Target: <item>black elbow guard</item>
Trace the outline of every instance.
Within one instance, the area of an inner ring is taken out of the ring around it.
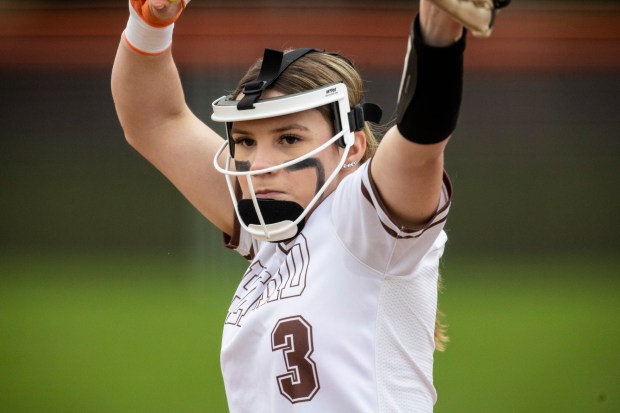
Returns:
[[[465,48],[466,30],[456,43],[446,47],[434,47],[424,44],[420,29],[419,16],[413,21],[398,100],[396,124],[399,131],[407,140],[422,144],[430,144],[440,142],[449,137],[456,127],[461,103],[463,79],[463,56]]]

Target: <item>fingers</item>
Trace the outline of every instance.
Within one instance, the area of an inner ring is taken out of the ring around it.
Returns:
[[[178,18],[184,6],[180,0],[148,0],[146,4],[142,7],[143,14],[149,23],[156,22],[157,25],[167,25],[173,23]]]
[[[133,8],[144,21],[151,26],[160,28],[170,25],[176,21],[186,5],[191,0],[130,0],[131,5]]]
[[[154,10],[165,12],[172,9],[172,10],[176,11],[178,7],[181,7],[181,4],[179,0],[150,0],[151,6]]]
[[[173,23],[178,19],[185,6],[190,0],[130,0],[130,15],[127,26],[124,32],[124,38],[131,49],[142,54],[152,56],[158,55],[163,53],[170,47],[174,25]]]
[[[496,12],[493,0],[426,0],[431,2],[443,10],[455,19],[471,30],[472,34],[477,37],[481,37],[485,38],[490,36]],[[505,1],[500,1],[500,3],[509,3]]]
[[[449,14],[430,0],[420,2],[420,13],[421,33],[425,44],[436,47],[442,47],[451,45],[462,36],[463,28],[462,23],[456,20]]]

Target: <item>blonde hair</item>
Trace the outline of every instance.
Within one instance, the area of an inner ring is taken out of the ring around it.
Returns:
[[[363,80],[358,72],[349,60],[336,53],[314,52],[307,54],[293,62],[278,78],[270,87],[286,95],[297,93],[318,88],[331,83],[343,82],[347,86],[349,103],[354,106],[362,102],[364,93],[363,86]],[[380,126],[375,126],[366,121],[363,131],[366,137],[366,151],[359,162],[363,163],[373,156],[379,144],[378,136],[382,131]],[[437,308],[434,333],[435,350],[443,351],[448,340],[446,333],[446,326],[442,323],[443,313]],[[258,59],[240,80],[232,95],[236,97],[240,94],[244,86],[250,82],[255,81],[261,69],[262,59]],[[318,109],[330,123],[334,116],[328,105]]]
[[[347,86],[349,102],[352,107],[363,101],[363,81],[359,73],[347,59],[340,55],[332,53],[316,52],[311,52],[293,62],[278,78],[269,88],[276,90],[287,95],[315,89],[333,83],[342,82]],[[366,122],[363,131],[366,137],[366,150],[360,162],[368,160],[375,152],[378,146],[378,139],[376,134],[378,129]],[[240,81],[232,96],[238,96],[246,84],[255,80],[258,76],[262,63],[262,59],[258,59],[250,68]],[[333,116],[329,107],[325,106],[318,109],[326,118],[331,123]]]
[[[447,331],[447,325],[443,322],[444,314],[437,306],[436,313],[434,335],[435,351],[444,351],[449,340],[449,339],[446,333]],[[440,273],[438,279],[438,290],[440,293],[443,289],[443,280]]]

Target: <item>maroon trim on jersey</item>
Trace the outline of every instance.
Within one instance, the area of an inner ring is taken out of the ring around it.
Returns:
[[[233,232],[232,235],[223,232],[223,241],[226,248],[234,250],[234,249],[238,248],[240,241],[240,225],[237,219],[235,219],[234,222]]]
[[[235,250],[239,247],[240,242],[241,226],[238,220],[237,215],[233,209],[233,233],[231,234],[222,233],[223,237],[223,241],[226,248],[230,249]],[[249,261],[253,260],[255,256],[254,246],[252,244],[250,251],[248,255],[242,256]],[[235,181],[235,193],[237,200],[241,199],[241,189],[237,181]]]
[[[291,249],[286,247],[289,247],[289,242],[285,241],[277,244],[278,249],[283,253],[287,255],[290,250]]]
[[[442,179],[445,189],[447,200],[445,204],[433,214],[426,224],[414,227],[411,227],[400,224],[396,218],[390,213],[385,205],[384,201],[381,197],[375,182],[370,172],[371,164],[369,164],[367,171],[371,189],[375,196],[378,205],[390,220],[393,223],[399,227],[402,232],[413,235],[403,235],[399,234],[394,230],[386,225],[383,221],[380,221],[383,228],[389,235],[397,239],[403,239],[418,238],[427,230],[446,221],[447,216],[439,220],[435,220],[438,216],[446,211],[450,204],[452,195],[452,184],[450,178],[444,170]],[[362,180],[361,185],[361,190],[363,195],[370,204],[376,209],[369,191]]]
[[[241,227],[238,221],[235,216],[234,223],[233,235],[225,234],[227,233],[222,233],[223,237],[223,241],[225,245],[225,247],[232,250],[236,250],[239,246],[240,241]],[[255,256],[254,246],[252,244],[249,254],[242,257],[251,262]]]

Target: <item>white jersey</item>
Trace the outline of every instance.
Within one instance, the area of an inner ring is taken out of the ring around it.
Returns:
[[[407,229],[394,223],[383,208],[365,164],[339,184],[337,188],[310,216],[302,232],[293,241],[277,243],[256,242],[245,231],[237,231],[228,245],[252,260],[235,294],[225,321],[221,357],[221,364],[229,407],[232,413],[339,412],[431,412],[436,399],[433,383],[434,330],[437,304],[438,265],[447,238],[442,229],[448,212],[451,190],[449,180],[445,175],[440,205],[434,219],[423,228]]]

